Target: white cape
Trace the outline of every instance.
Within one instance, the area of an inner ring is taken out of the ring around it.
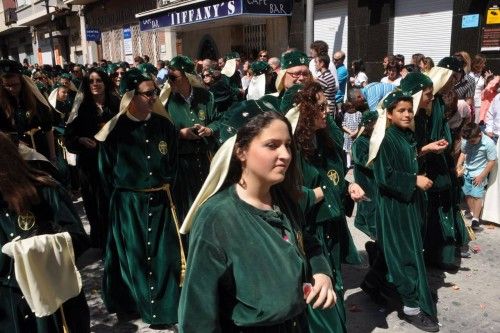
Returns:
[[[488,185],[484,200],[484,204],[481,218],[486,221],[492,222],[500,224],[500,200],[499,202],[500,194],[500,184],[498,172],[498,158],[500,155],[500,141],[499,139],[496,146],[497,152],[497,162],[494,168],[490,173],[488,181]]]

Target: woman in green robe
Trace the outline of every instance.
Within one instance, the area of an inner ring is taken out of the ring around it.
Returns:
[[[37,235],[50,234],[61,232],[68,232],[71,237],[75,257],[77,258],[89,247],[89,241],[76,211],[68,195],[60,184],[44,173],[31,168],[22,159],[15,146],[4,133],[0,133],[0,247],[18,237],[22,239]],[[0,328],[1,332],[24,333],[63,333],[64,322],[60,310],[51,315],[37,318],[28,305],[16,280],[14,269],[14,260],[3,253],[0,253]],[[78,295],[62,304],[66,325],[70,332],[81,333],[90,332],[90,315],[83,291]],[[31,225],[21,223],[28,220],[26,216],[30,217],[35,222]]]
[[[315,82],[308,82],[296,95],[297,107],[301,113],[294,136],[296,140],[300,157],[300,167],[307,193],[319,188],[325,198],[317,204],[304,208],[308,230],[320,240],[325,254],[328,258],[335,277],[335,288],[338,298],[335,308],[325,311],[308,310],[309,324],[312,332],[346,332],[346,317],[343,299],[343,282],[341,272],[341,263],[359,264],[360,260],[346,221],[344,206],[344,201],[348,200],[346,196],[345,167],[342,150],[342,132],[336,125],[331,117],[326,115],[327,107],[327,102],[320,85]]]
[[[242,332],[269,333],[284,332],[293,333],[308,332],[304,314],[306,303],[314,303],[314,307],[326,308],[332,305],[335,297],[329,276],[331,272],[317,242],[302,232],[303,218],[298,207],[299,190],[290,122],[276,112],[261,113],[258,109],[253,113],[246,109],[241,116],[241,123],[249,122],[238,130],[237,136],[226,141],[215,157],[205,189],[215,183],[224,182],[207,194],[208,199],[194,214],[193,228],[190,234],[190,245],[185,284],[182,291],[179,309],[179,326],[182,333],[201,332]],[[187,218],[181,230],[193,221]],[[307,281],[313,281],[312,292],[309,285],[303,286]],[[199,207],[198,197],[194,207]],[[205,190],[198,196],[205,197]]]
[[[431,332],[439,332],[439,326],[435,322],[436,308],[431,296],[426,274],[426,270],[423,255],[424,216],[425,199],[424,192],[432,186],[433,182],[425,176],[418,174],[419,168],[417,160],[417,146],[411,126],[413,118],[412,98],[398,91],[390,94],[384,101],[384,106],[387,110],[387,117],[392,124],[386,131],[374,162],[373,171],[379,194],[378,202],[377,237],[386,261],[388,270],[387,281],[393,284],[396,288],[404,306],[403,310],[405,319],[420,329]]]

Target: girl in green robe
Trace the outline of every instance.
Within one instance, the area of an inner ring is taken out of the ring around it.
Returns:
[[[302,232],[303,217],[297,207],[299,192],[291,127],[284,117],[276,112],[267,112],[257,115],[248,121],[251,112],[245,109],[240,118],[248,123],[239,129],[237,136],[227,140],[214,158],[210,174],[204,189],[219,181],[223,182],[222,188],[209,190],[208,199],[194,214],[193,228],[190,235],[190,243],[185,284],[182,290],[179,311],[179,326],[182,333],[201,332],[240,332],[271,333],[282,332],[293,333],[308,332],[304,314],[306,303],[314,303],[314,307],[330,307],[333,303],[334,293],[329,276],[331,272],[317,242]],[[309,295],[309,285],[304,289],[303,284],[311,279],[315,282]],[[194,205],[199,206],[198,198],[206,196],[203,189]],[[192,222],[184,222],[182,230]]]
[[[56,182],[46,174],[37,170],[30,168],[18,153],[17,148],[4,134],[0,133],[0,246],[4,245],[19,236],[23,239],[36,235],[51,234],[62,232],[68,232],[71,237],[75,257],[77,258],[89,247],[89,241],[76,211],[66,191]],[[3,253],[0,254],[0,331],[16,333],[63,333],[65,325],[70,332],[79,333],[90,332],[90,315],[83,291],[77,296],[66,301],[58,311],[51,315],[37,318],[28,305],[16,280],[14,269],[14,260]],[[30,220],[34,221],[32,225],[21,222]],[[65,324],[62,315],[64,311]]]
[[[318,83],[307,83],[297,94],[296,99],[300,113],[300,118],[294,136],[297,141],[300,158],[300,167],[307,192],[319,188],[325,198],[321,202],[309,207],[304,207],[309,231],[319,239],[322,245],[323,251],[328,258],[335,277],[335,288],[338,298],[335,308],[324,311],[319,311],[309,308],[309,325],[312,332],[346,332],[346,316],[343,298],[343,284],[341,272],[341,263],[359,264],[360,260],[347,225],[344,208],[346,197],[345,167],[342,147],[343,133],[336,125],[331,117],[326,115],[327,107],[327,102],[321,87]]]

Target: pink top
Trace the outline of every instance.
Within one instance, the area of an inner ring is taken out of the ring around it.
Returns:
[[[485,122],[487,121],[486,116],[489,109],[492,101],[495,96],[496,96],[498,87],[500,82],[500,76],[495,76],[487,85],[481,94],[480,120]]]

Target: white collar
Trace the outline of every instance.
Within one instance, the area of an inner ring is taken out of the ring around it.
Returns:
[[[137,122],[146,121],[150,119],[151,115],[151,113],[148,114],[145,120],[141,120],[135,117],[128,111],[127,110],[126,115],[130,120]]]

